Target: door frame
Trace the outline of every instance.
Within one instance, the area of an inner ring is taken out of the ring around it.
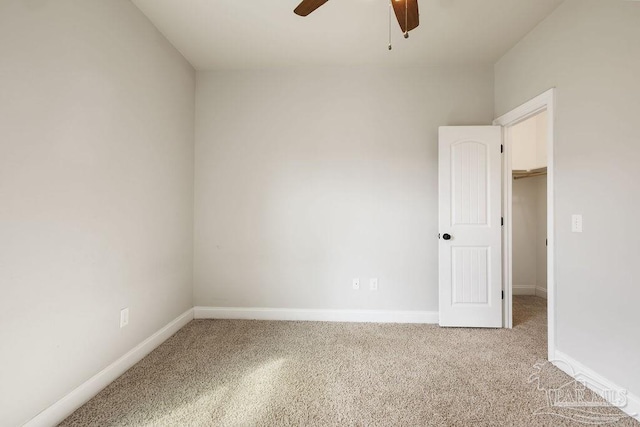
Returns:
[[[550,89],[494,120],[493,124],[502,126],[504,150],[503,163],[503,193],[502,197],[504,222],[503,239],[503,286],[504,290],[503,313],[503,327],[508,328],[513,328],[513,316],[512,247],[513,230],[512,215],[512,176],[510,128],[515,125],[543,111],[547,110],[547,260],[547,297],[548,335],[548,360],[554,360],[556,331],[555,326],[556,313],[555,308],[555,237],[554,214],[554,137],[555,115],[555,88]]]

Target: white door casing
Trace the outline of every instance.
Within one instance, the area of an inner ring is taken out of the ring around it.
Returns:
[[[502,132],[500,126],[439,127],[439,322],[441,326],[472,327],[502,327],[502,280],[501,179],[502,168],[501,155]]]
[[[555,304],[555,255],[554,179],[555,173],[554,162],[555,88],[551,88],[494,120],[493,124],[501,126],[504,130],[503,134],[505,138],[503,142],[505,147],[503,158],[503,214],[505,221],[503,237],[503,276],[505,296],[504,304],[504,327],[509,328],[513,327],[512,304],[512,212],[512,168],[509,149],[510,144],[508,131],[510,127],[545,110],[547,111],[547,261],[547,288],[548,360],[555,360],[556,313]]]

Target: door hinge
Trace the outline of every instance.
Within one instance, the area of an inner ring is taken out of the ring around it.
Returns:
[[[504,226],[504,219],[505,218],[501,217],[501,226]]]
[[[545,246],[548,246],[548,239],[545,239]]]
[[[503,301],[504,299],[504,291],[502,291],[501,298]]]
[[[502,143],[500,147],[500,151],[502,154],[504,150],[504,146]]]

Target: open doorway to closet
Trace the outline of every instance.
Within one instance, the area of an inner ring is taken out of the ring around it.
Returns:
[[[541,314],[546,313],[547,283],[547,111],[544,110],[509,128],[509,136],[512,176],[511,209],[512,247],[512,287],[513,325],[516,326],[534,317],[541,322],[547,317]]]
[[[494,120],[494,125],[502,126],[504,150],[503,161],[503,287],[504,296],[503,309],[504,327],[511,328],[533,311],[542,309],[547,325],[548,360],[555,360],[555,266],[554,199],[554,122],[555,88],[547,91]]]

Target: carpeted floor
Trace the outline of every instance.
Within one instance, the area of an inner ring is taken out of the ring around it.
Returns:
[[[575,386],[571,379],[556,368],[544,363],[546,355],[546,300],[535,297],[515,297],[514,302],[514,330],[454,329],[428,325],[206,320],[194,320],[64,421],[63,426],[423,426],[529,426],[584,425],[572,420],[608,422],[608,425],[640,425],[615,408],[549,408],[545,390],[566,385]]]

